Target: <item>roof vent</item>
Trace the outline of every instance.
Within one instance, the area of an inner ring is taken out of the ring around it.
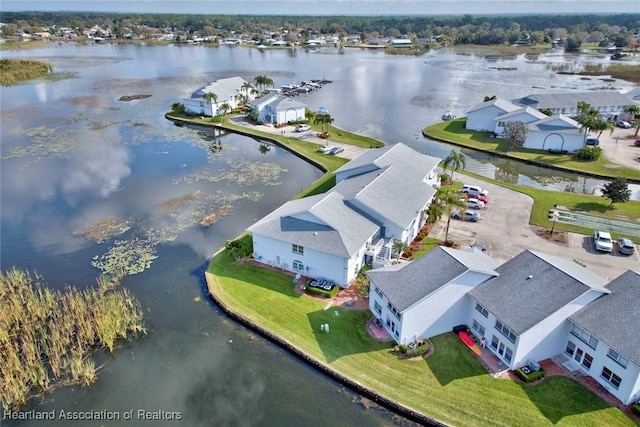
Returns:
[[[532,275],[528,275],[527,280],[529,280],[533,278],[533,276]]]

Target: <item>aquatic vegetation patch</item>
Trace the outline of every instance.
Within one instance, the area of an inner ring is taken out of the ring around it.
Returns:
[[[148,240],[136,238],[129,240],[117,240],[105,255],[94,256],[91,265],[107,273],[119,276],[138,274],[151,267],[152,262],[157,258],[155,245]]]
[[[131,226],[130,222],[118,217],[106,217],[98,221],[83,229],[74,230],[72,234],[77,237],[84,237],[97,243],[103,243],[114,237],[122,234],[128,231]]]
[[[106,347],[112,354],[119,340],[146,333],[140,303],[124,288],[118,289],[119,279],[103,276],[98,279],[98,287],[81,290],[68,285],[64,291],[50,289],[41,277],[16,268],[0,273],[0,373],[0,401],[4,410],[15,410],[26,403],[29,398],[48,392],[61,385],[89,385],[97,379],[95,363],[91,356],[92,351]]]
[[[281,184],[280,179],[281,174],[288,171],[276,163],[268,162],[257,162],[241,159],[239,160],[229,160],[226,162],[230,165],[230,169],[218,173],[214,175],[205,172],[198,174],[190,174],[174,180],[174,184],[181,183],[185,183],[190,184],[200,182],[208,182],[212,183],[225,182],[234,182],[244,186],[248,186],[260,184],[270,186]]]

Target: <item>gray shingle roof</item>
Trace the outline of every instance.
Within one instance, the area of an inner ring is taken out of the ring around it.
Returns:
[[[293,243],[343,257],[348,258],[357,252],[367,240],[377,232],[379,226],[360,215],[355,211],[345,205],[343,197],[337,193],[331,192],[288,202],[258,221],[248,228],[250,232]]]
[[[528,124],[528,128],[532,131],[552,132],[561,133],[581,133],[582,131],[579,123],[567,116],[561,114],[556,116],[551,116]]]
[[[523,107],[516,110],[511,111],[496,117],[496,120],[503,120],[517,116],[523,114],[529,115],[531,118],[527,123],[529,122],[543,119],[547,117],[546,115],[536,110],[529,107]]]
[[[269,105],[275,110],[280,110],[290,108],[306,107],[306,105],[300,102],[285,96],[281,95],[277,95],[274,99],[269,102]]]
[[[468,270],[478,271],[491,275],[498,275],[492,268],[496,262],[480,251],[466,252],[438,247],[427,254],[415,261],[371,270],[366,273],[375,285],[386,297],[396,309],[402,312],[415,304]]]
[[[242,86],[247,81],[239,77],[231,77],[229,78],[219,79],[199,89],[192,93],[191,98],[203,98],[206,93],[213,93],[217,95],[217,99],[221,102],[226,100],[233,96],[240,91]]]
[[[385,218],[402,228],[407,228],[431,199],[435,193],[435,189],[422,180],[436,167],[440,159],[420,154],[403,144],[399,143],[388,149],[373,149],[367,151],[336,171],[362,171],[362,174],[353,176],[340,182],[332,191],[342,193],[352,205],[362,204],[378,214],[381,219]]]
[[[619,106],[632,105],[631,101],[619,92],[613,91],[564,92],[560,93],[532,94],[522,98],[511,100],[516,104],[524,106],[529,106],[536,109],[555,108],[577,108],[578,102],[585,102],[589,104],[593,107],[608,106]]]
[[[611,294],[603,296],[580,310],[570,317],[570,320],[586,330],[635,364],[640,367],[640,273],[629,270],[611,282],[607,286]]]
[[[496,269],[500,275],[471,290],[468,294],[510,328],[517,334],[521,334],[590,289],[594,289],[604,293],[610,293],[605,287],[606,280],[572,261],[530,250],[519,254]]]

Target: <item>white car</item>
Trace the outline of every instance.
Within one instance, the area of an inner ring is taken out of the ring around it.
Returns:
[[[488,191],[481,188],[481,187],[474,185],[464,184],[462,190],[465,193],[476,193],[488,196]]]
[[[613,252],[613,242],[610,233],[608,232],[596,230],[594,234],[594,244],[595,250],[605,252]]]
[[[481,209],[484,208],[485,204],[485,203],[477,199],[473,198],[470,198],[466,200],[466,203],[469,208],[477,209]]]
[[[630,123],[626,121],[619,121],[617,124],[617,126],[621,128],[628,129],[632,127]]]
[[[295,128],[295,132],[303,132],[307,131],[311,129],[309,125],[301,124]]]
[[[325,145],[323,145],[319,150],[320,153],[327,154],[334,148],[333,146]]]

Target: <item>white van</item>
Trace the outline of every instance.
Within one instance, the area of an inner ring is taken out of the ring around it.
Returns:
[[[488,190],[484,190],[480,187],[475,185],[464,184],[463,187],[462,191],[465,193],[474,193],[481,194],[487,196],[488,196]]]

